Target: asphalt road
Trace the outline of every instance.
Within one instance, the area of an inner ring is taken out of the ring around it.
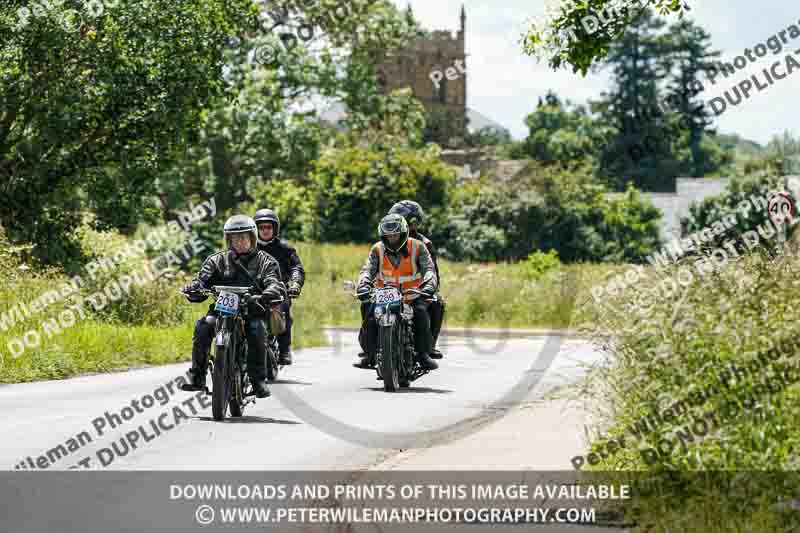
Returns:
[[[582,373],[581,365],[599,357],[585,341],[563,338],[548,357],[543,348],[547,337],[526,335],[516,338],[442,337],[441,346],[446,355],[439,369],[412,383],[411,389],[393,394],[384,392],[374,372],[352,368],[357,348],[352,332],[332,331],[334,346],[297,351],[294,365],[284,368],[277,383],[271,385],[273,396],[245,407],[245,417],[215,423],[211,417],[209,396],[202,403],[196,394],[177,390],[177,378],[186,374],[188,363],[56,381],[0,386],[0,407],[5,414],[0,424],[4,443],[0,452],[3,468],[67,469],[71,467],[132,470],[216,470],[447,469],[570,469],[569,458],[582,451],[584,414],[562,401],[543,401],[548,391],[576,381]],[[518,404],[497,402],[532,371],[537,383]],[[395,447],[383,447],[397,434],[406,435]]]
[[[264,483],[263,471],[273,471],[269,481],[275,484],[282,471],[296,481],[306,471],[333,471],[331,475],[420,475],[420,471],[438,471],[434,480],[466,474],[445,471],[529,471],[570,471],[570,458],[584,451],[583,433],[587,415],[572,402],[552,398],[552,393],[578,381],[586,366],[600,357],[584,340],[519,332],[511,338],[481,332],[480,337],[444,335],[439,344],[445,355],[438,370],[414,382],[409,390],[385,394],[374,372],[352,368],[357,350],[353,331],[332,330],[330,347],[296,351],[294,365],[283,369],[278,382],[271,385],[273,396],[247,406],[243,418],[216,422],[211,417],[209,397],[177,390],[178,376],[185,376],[188,363],[57,381],[1,386],[0,395],[2,445],[0,456],[8,481],[2,491],[8,507],[7,525],[15,531],[41,531],[56,519],[63,531],[99,531],[231,531],[230,526],[199,526],[195,519],[197,501],[172,501],[170,484],[194,471],[219,471],[203,475],[205,482],[223,482],[226,470],[239,482]],[[593,526],[539,524],[538,531],[621,531]],[[67,469],[91,469],[106,478],[64,476]],[[461,524],[442,531],[480,531],[493,526]],[[426,527],[381,525],[380,531],[422,531]],[[29,470],[62,471],[44,483]],[[372,525],[349,524],[347,531],[375,530]],[[339,525],[300,529],[305,531],[342,530]],[[149,471],[136,478],[123,471]],[[509,400],[509,390],[523,393]]]

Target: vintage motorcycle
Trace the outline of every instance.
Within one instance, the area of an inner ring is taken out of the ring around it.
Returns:
[[[394,392],[401,388],[407,388],[411,383],[429,372],[416,361],[416,352],[414,342],[413,308],[409,303],[426,294],[414,288],[402,290],[399,286],[388,284],[384,287],[373,289],[370,294],[370,302],[374,303],[373,311],[378,327],[378,344],[375,368],[386,392]],[[354,287],[353,282],[349,281],[345,283],[345,290],[352,291]],[[353,292],[354,299],[359,297]]]
[[[208,364],[212,377],[212,390],[205,393],[212,395],[212,414],[215,421],[223,421],[229,406],[231,417],[242,417],[244,406],[255,401],[255,394],[246,369],[248,347],[246,332],[249,310],[251,304],[266,312],[256,299],[261,296],[254,294],[254,288],[214,285],[211,290],[199,290],[197,294],[209,295],[215,299],[214,309],[218,314],[215,324],[214,339]],[[277,339],[273,338],[267,345],[267,372],[277,376],[278,360]],[[270,301],[270,306],[279,305],[282,299]]]

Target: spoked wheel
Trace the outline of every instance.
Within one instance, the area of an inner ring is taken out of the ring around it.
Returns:
[[[227,409],[227,406],[231,397],[231,386],[229,362],[233,358],[228,358],[229,346],[220,346],[215,343],[214,366],[212,376],[213,389],[212,392],[212,413],[214,420],[219,421],[224,420]],[[223,335],[230,335],[227,332]]]
[[[397,333],[398,329],[395,324],[392,326],[382,326],[380,329],[380,341],[381,353],[380,372],[383,380],[384,390],[387,392],[395,392],[399,387],[399,372],[396,353],[398,349],[401,349]]]
[[[267,359],[266,363],[267,379],[270,382],[277,380],[279,372],[278,355],[278,349],[276,337],[272,337],[267,345],[267,353],[266,355]]]
[[[413,375],[414,357],[414,351],[409,339],[413,339],[413,331],[409,331],[404,328],[399,336],[402,337],[402,340],[398,339],[403,351],[402,364],[402,374],[399,380],[399,384],[401,388],[408,388],[410,385],[410,381],[409,376]]]
[[[236,362],[233,363],[231,371],[231,381],[234,385],[233,391],[229,403],[231,417],[241,417],[243,413],[244,395],[243,383],[240,365]]]

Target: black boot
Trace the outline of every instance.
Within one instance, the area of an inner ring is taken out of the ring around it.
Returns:
[[[442,359],[443,355],[438,349],[434,348],[431,352],[430,354],[430,358],[433,359]]]
[[[370,357],[368,354],[361,352],[358,357],[359,357],[357,362],[352,365],[355,367],[365,369],[373,369],[375,364],[374,358]]]
[[[204,391],[206,390],[205,377],[206,379],[206,371],[204,368],[202,371],[193,367],[190,369],[191,381],[190,383],[185,383],[180,386],[181,390],[189,392]]]
[[[286,366],[293,364],[292,363],[292,355],[290,351],[282,352],[279,356],[279,365]]]
[[[209,316],[201,319],[196,322],[193,336],[192,357],[192,366],[190,370],[191,378],[191,383],[181,385],[181,390],[191,392],[207,390],[205,386],[208,363],[208,357],[213,335],[214,316]]]
[[[266,398],[271,396],[271,393],[269,389],[265,380],[261,379],[256,379],[254,380],[251,378],[253,389],[257,398]]]
[[[417,354],[417,362],[421,365],[423,369],[428,370],[433,370],[438,369],[438,364],[434,361],[431,358],[428,353]]]
[[[255,394],[257,398],[265,398],[271,395],[266,382],[267,373],[266,368],[266,363],[267,351],[266,344],[268,336],[265,322],[261,319],[254,319],[249,322],[247,340],[248,344],[247,367],[247,372]]]

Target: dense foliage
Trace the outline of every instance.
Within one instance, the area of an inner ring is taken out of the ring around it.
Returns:
[[[522,260],[535,250],[555,250],[564,261],[640,261],[658,245],[659,212],[633,188],[621,195],[611,195],[606,187],[592,179],[584,170],[564,171],[542,169],[531,176],[511,185],[499,186],[484,182],[460,189],[444,221],[432,231],[444,253],[455,259],[478,260]]]
[[[660,14],[675,13],[683,13],[690,10],[689,6],[679,0],[648,0],[627,3],[614,0],[585,0],[579,2],[563,3],[545,17],[533,22],[522,43],[524,52],[540,59],[546,59],[551,67],[556,69],[562,66],[570,65],[573,71],[586,74],[593,64],[606,57],[612,44],[619,38],[643,10],[642,3],[645,8],[653,6]],[[595,16],[602,12],[610,12],[611,19],[608,23],[582,24],[583,19],[588,16]],[[611,6],[620,6],[618,10],[609,10]]]
[[[20,16],[22,1],[6,2],[0,9],[0,221],[12,242],[33,242],[35,256],[51,264],[72,265],[81,260],[77,229],[86,210],[93,212],[95,228],[132,232],[139,223],[172,217],[191,200],[215,198],[221,211],[252,198],[247,191],[255,182],[306,173],[319,152],[324,129],[314,118],[313,98],[341,99],[350,107],[352,125],[377,125],[390,97],[378,96],[373,67],[387,49],[400,44],[415,27],[387,0],[352,0],[343,14],[336,0],[309,2],[282,0],[258,6],[252,0],[149,0],[141,2],[121,3],[65,21],[64,13],[73,11],[70,3],[57,2],[27,18]]]
[[[687,215],[681,218],[681,232],[685,237],[720,223],[724,218],[733,215],[736,220],[736,225],[728,229],[724,234],[714,235],[710,241],[705,244],[709,247],[718,247],[733,237],[767,224],[770,218],[767,206],[767,197],[770,192],[784,190],[783,180],[775,175],[763,176],[734,177],[727,185],[727,190],[720,195],[712,196],[691,204]],[[742,207],[743,203],[749,207]]]

